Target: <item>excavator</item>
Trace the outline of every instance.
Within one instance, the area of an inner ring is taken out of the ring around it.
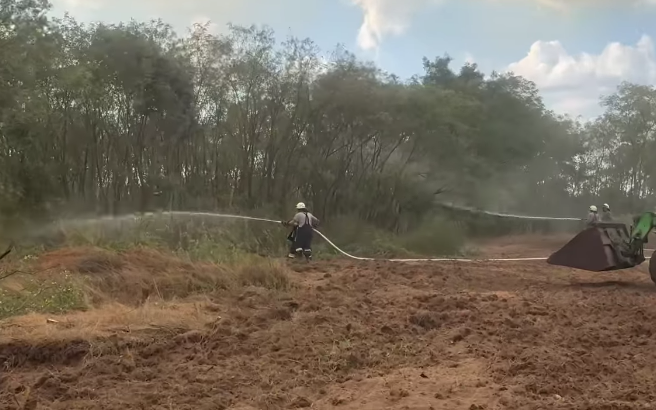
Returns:
[[[552,254],[547,260],[548,264],[595,272],[619,270],[631,268],[639,265],[646,260],[644,253],[644,246],[648,241],[649,234],[656,225],[656,212],[646,212],[634,218],[629,230],[625,224],[617,222],[598,222],[579,233],[560,249]],[[656,260],[652,256],[649,263],[649,273],[652,281],[656,284]]]

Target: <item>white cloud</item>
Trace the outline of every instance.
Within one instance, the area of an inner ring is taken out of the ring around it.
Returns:
[[[576,115],[580,114],[584,116],[595,115],[598,110],[599,95],[611,93],[622,80],[643,84],[656,84],[656,52],[653,40],[645,35],[634,45],[626,45],[616,42],[610,43],[598,54],[583,53],[576,55],[571,55],[559,41],[537,41],[531,47],[527,55],[522,59],[509,65],[508,70],[535,82],[549,100],[553,101],[555,110]]]
[[[432,4],[437,4],[441,0],[351,0],[353,4],[361,8],[363,13],[363,21],[358,34],[358,45],[364,50],[376,49],[386,35],[400,35],[405,31],[416,13],[421,10]]]
[[[361,8],[363,13],[363,21],[358,34],[358,44],[362,49],[369,50],[378,48],[384,38],[390,35],[394,36],[403,34],[411,24],[413,17],[421,11],[427,8],[447,1],[448,0],[350,0],[352,4]],[[490,2],[521,3],[532,2],[535,6],[560,12],[566,12],[581,7],[595,7],[612,6],[625,8],[656,4],[656,0],[476,0],[480,2]],[[475,0],[450,0],[454,1],[468,1],[474,4]]]
[[[570,54],[559,41],[539,41],[533,44],[525,58],[512,64],[508,68],[536,82],[543,92],[546,102],[558,111],[590,116],[600,111],[597,105],[599,95],[611,93],[620,81],[625,80],[640,83],[656,84],[656,53],[652,39],[646,36],[632,46],[615,43],[608,44],[599,54]],[[155,13],[178,28],[188,27],[191,22],[205,23],[211,17],[210,31],[222,31],[229,20],[239,24],[250,24],[257,21],[269,23],[273,20],[284,22],[299,21],[318,12],[317,3],[304,0],[282,0],[265,3],[261,0],[228,1],[191,0],[181,3],[168,0],[142,0],[136,3],[128,0],[51,0],[58,10],[70,10],[84,19],[125,20],[125,9],[138,20]],[[362,10],[363,19],[358,36],[358,45],[365,49],[377,49],[386,36],[403,34],[407,30],[418,13],[447,2],[464,1],[473,7],[482,2],[510,3],[529,2],[546,10],[555,10],[554,17],[581,7],[607,7],[626,8],[652,5],[656,4],[656,0],[324,0],[329,1],[347,1]],[[463,61],[475,61],[484,66],[493,66],[470,55],[464,52]]]
[[[598,55],[585,53],[571,56],[559,41],[539,41],[534,43],[526,57],[508,67],[512,71],[534,81],[541,89],[548,105],[560,112],[589,117],[597,115],[600,111],[599,100],[600,95],[612,93],[622,80],[645,84],[656,84],[656,61],[654,43],[650,37],[644,36],[633,46],[610,42]],[[429,7],[449,0],[349,0],[363,11],[363,21],[358,36],[358,45],[365,50],[377,49],[386,36],[402,35],[411,25],[414,16]],[[623,9],[656,5],[656,0],[467,0],[471,2],[493,1],[509,3],[514,2],[532,2],[536,7],[556,13],[554,16],[585,7],[611,7]],[[474,61],[473,56],[466,52],[465,61],[470,62]]]

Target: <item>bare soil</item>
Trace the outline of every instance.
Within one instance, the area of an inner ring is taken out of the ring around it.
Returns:
[[[562,233],[563,234],[541,235],[532,234],[528,235],[513,235],[480,241],[475,244],[479,252],[479,257],[483,258],[487,257],[494,258],[519,258],[524,257],[528,258],[537,257],[546,257],[552,252],[558,249],[567,243],[573,236],[572,234]]]
[[[655,409],[656,389],[656,289],[644,267],[612,273],[596,274],[549,266],[540,261],[413,264],[341,261],[290,264],[290,277],[296,286],[286,291],[249,287],[233,292],[216,293],[204,302],[179,301],[178,322],[169,314],[149,314],[138,327],[134,316],[113,306],[111,311],[131,318],[123,329],[117,321],[102,320],[100,310],[57,318],[58,323],[46,323],[45,317],[31,316],[3,323],[0,339],[0,409],[180,409],[286,409],[297,408],[363,410],[402,409]],[[168,304],[168,312],[176,311],[175,304]],[[551,245],[542,248],[545,257]],[[158,321],[169,317],[165,326]]]

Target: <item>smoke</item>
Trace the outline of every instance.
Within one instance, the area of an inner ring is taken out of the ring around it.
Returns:
[[[439,5],[449,0],[351,0],[352,3],[362,9],[363,15],[363,21],[358,34],[358,44],[362,49],[369,50],[377,49],[385,37],[399,35],[405,32],[411,24],[413,17],[423,10]],[[593,7],[597,10],[601,7],[612,7],[631,8],[656,5],[656,0],[461,0],[459,1],[473,3],[477,2],[512,3],[520,4],[532,3],[537,7],[554,12],[566,13],[573,10],[585,7]]]

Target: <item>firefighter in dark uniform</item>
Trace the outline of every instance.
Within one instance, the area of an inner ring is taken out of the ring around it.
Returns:
[[[284,226],[294,226],[287,239],[291,241],[291,244],[288,256],[290,258],[295,258],[301,255],[305,256],[307,260],[312,260],[312,241],[315,227],[319,226],[319,220],[309,212],[306,206],[303,202],[299,202],[296,207],[297,212],[291,220],[287,221],[281,221]]]

